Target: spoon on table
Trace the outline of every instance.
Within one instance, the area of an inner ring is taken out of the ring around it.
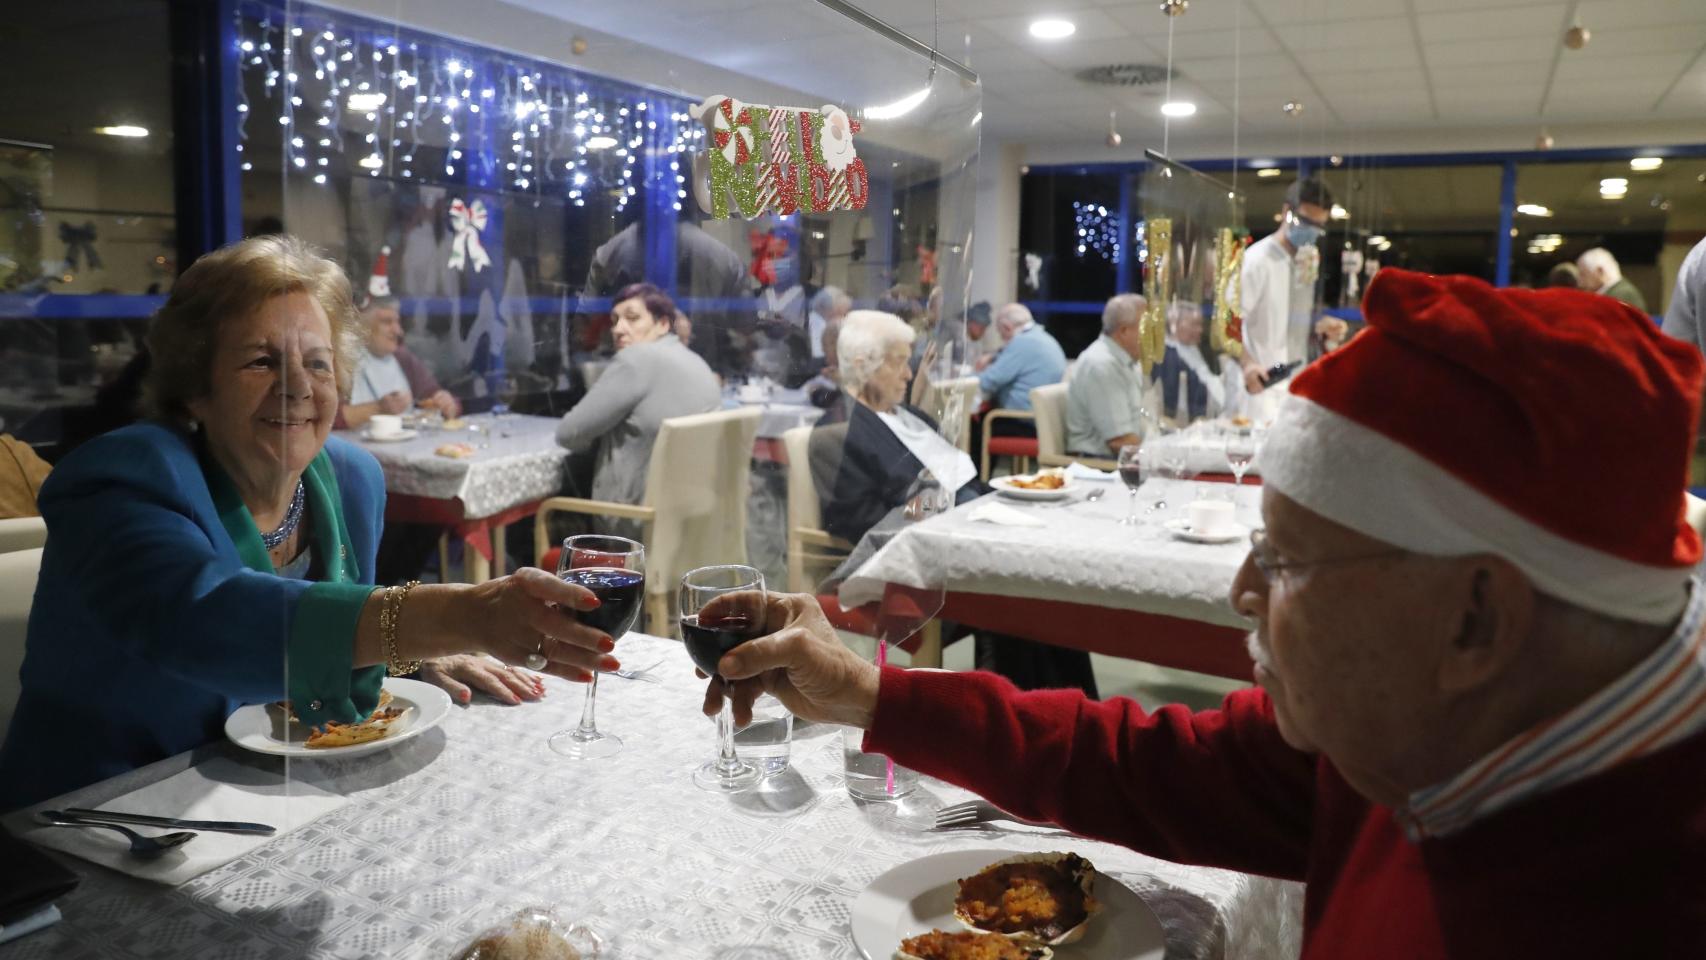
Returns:
[[[129,839],[129,853],[141,859],[154,859],[196,837],[196,832],[180,831],[154,837],[143,836],[128,828],[117,824],[80,820],[75,818],[52,816],[44,812],[37,815],[43,822],[52,826],[109,829],[120,833]]]

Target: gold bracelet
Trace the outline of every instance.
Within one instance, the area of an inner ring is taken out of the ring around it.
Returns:
[[[381,638],[388,673],[393,677],[416,673],[422,665],[422,660],[400,660],[397,653],[397,641],[402,606],[410,590],[419,585],[419,581],[409,581],[405,585],[388,587],[383,597],[380,615]]]

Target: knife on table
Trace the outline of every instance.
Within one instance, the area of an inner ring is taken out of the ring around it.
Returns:
[[[127,824],[241,834],[273,835],[277,829],[267,824],[243,822],[189,820],[138,814],[78,808],[68,808],[62,811],[46,811],[47,813],[63,815],[67,818],[88,821],[100,821]]]

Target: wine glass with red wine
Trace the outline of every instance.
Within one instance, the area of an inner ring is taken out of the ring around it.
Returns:
[[[579,535],[564,539],[558,566],[559,578],[592,591],[601,603],[596,609],[576,612],[580,622],[608,634],[615,641],[634,628],[643,607],[645,588],[645,550],[642,544],[621,536]],[[572,759],[594,759],[613,755],[623,747],[619,738],[596,729],[595,714],[598,676],[595,671],[588,685],[579,726],[556,733],[547,741],[554,752]]]
[[[1137,490],[1143,480],[1143,473],[1140,461],[1140,446],[1136,444],[1129,444],[1121,447],[1118,453],[1117,466],[1120,477],[1129,490],[1129,506],[1127,516],[1120,521],[1121,525],[1135,526],[1142,522],[1138,512]]]
[[[722,565],[697,568],[683,575],[678,595],[681,636],[694,663],[706,676],[716,676],[719,660],[731,650],[765,633],[766,596],[763,575],[755,568],[743,565]],[[726,697],[717,719],[718,750],[716,758],[695,769],[694,783],[703,789],[737,793],[758,785],[763,773],[757,766],[741,759],[735,753],[731,708]]]

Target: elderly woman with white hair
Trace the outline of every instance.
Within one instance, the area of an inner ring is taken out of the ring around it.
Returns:
[[[960,504],[987,493],[969,456],[942,437],[928,415],[904,403],[912,375],[909,360],[916,332],[898,316],[878,311],[855,310],[843,320],[836,346],[845,398],[820,421],[812,444],[814,477],[818,479],[824,527],[832,534],[857,543],[892,512],[905,504],[926,472]],[[986,632],[977,637],[977,667],[1002,674],[1022,688],[1076,687],[1095,698],[1097,691],[1088,653]],[[845,436],[837,439],[831,431],[843,431]]]
[[[836,349],[844,398],[818,422],[821,430],[845,423],[846,436],[839,446],[840,464],[819,474],[833,478],[821,492],[825,528],[834,535],[856,542],[891,510],[902,505],[926,470],[944,490],[954,491],[957,502],[985,493],[969,456],[942,437],[930,416],[905,403],[912,374],[910,359],[916,331],[897,315],[873,310],[855,310],[842,319]]]

